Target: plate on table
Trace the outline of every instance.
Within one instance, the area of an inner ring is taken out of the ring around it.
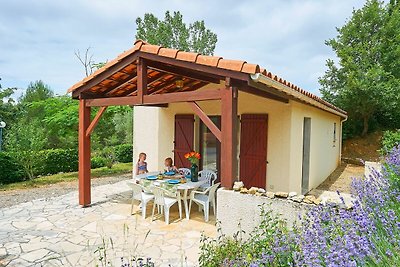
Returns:
[[[165,172],[164,174],[168,176],[172,176],[175,175],[175,172],[171,171],[169,172]]]
[[[178,180],[168,180],[168,183],[171,184],[178,184],[181,182]]]
[[[153,175],[149,176],[147,176],[146,179],[149,180],[157,180],[157,176]]]

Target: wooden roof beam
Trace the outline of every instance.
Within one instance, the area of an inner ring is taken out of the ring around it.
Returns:
[[[144,52],[138,51],[136,55],[147,59],[150,61],[154,61],[162,63],[167,64],[173,65],[180,68],[189,69],[193,72],[207,76],[213,75],[222,78],[220,79],[225,79],[225,77],[231,77],[238,80],[247,81],[249,77],[249,74],[241,72],[209,66],[192,62],[185,61],[172,58],[164,57],[159,55],[146,53]]]
[[[195,91],[181,92],[160,94],[150,95],[143,95],[143,99],[139,96],[112,97],[105,98],[91,99],[86,99],[86,106],[90,107],[99,106],[135,105],[156,105],[173,103],[184,102],[196,101],[217,100],[221,99],[221,89],[208,89],[210,90],[199,91]]]
[[[98,85],[100,83],[105,80],[113,74],[123,69],[134,62],[138,59],[138,54],[134,53],[124,58],[117,64],[111,66],[107,69],[103,71],[86,82],[83,86],[76,90],[72,92],[72,97],[74,98],[78,98],[81,93],[82,92],[88,90],[94,86]]]
[[[147,66],[147,62],[145,59],[141,58],[139,58],[137,66],[137,87],[138,95],[140,103],[143,103],[144,101],[144,96],[147,95],[147,89],[148,81],[147,70],[148,70]]]
[[[174,66],[152,61],[148,61],[149,67],[149,68],[179,76],[186,78],[199,80],[202,81],[209,83],[214,83],[219,84],[221,79],[218,76],[214,75],[205,75],[194,71],[189,71],[186,69]]]

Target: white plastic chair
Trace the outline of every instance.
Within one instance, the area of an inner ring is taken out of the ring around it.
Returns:
[[[168,226],[169,222],[169,211],[171,207],[172,206],[176,203],[178,203],[179,213],[180,219],[182,219],[182,214],[180,197],[179,192],[176,193],[176,197],[169,197],[167,196],[170,192],[162,188],[158,187],[154,187],[152,191],[155,197],[153,206],[152,215],[152,221],[153,221],[156,205],[162,209],[160,210],[164,209],[165,221]]]
[[[217,179],[217,175],[216,172],[209,170],[201,170],[203,171],[199,171],[198,176],[199,176],[199,180],[206,180],[206,183],[201,185],[200,188],[202,190],[204,190],[208,188],[213,185],[214,185],[215,180]]]
[[[191,175],[191,170],[188,168],[179,168],[178,170],[180,174],[185,175],[183,176]]]
[[[209,219],[209,212],[210,202],[213,209],[214,217],[216,214],[216,195],[215,193],[220,184],[221,183],[217,183],[208,188],[204,191],[192,191],[190,196],[189,211],[189,215],[190,213],[191,208],[192,204],[192,201],[196,203],[199,207],[203,208],[204,212],[204,218],[207,223]]]
[[[142,212],[142,218],[145,219],[146,215],[146,207],[148,202],[154,199],[154,195],[152,194],[143,192],[143,189],[141,185],[135,183],[129,182],[128,181],[128,185],[131,187],[132,191],[131,213],[132,216],[133,212],[134,200],[140,201],[140,205]]]

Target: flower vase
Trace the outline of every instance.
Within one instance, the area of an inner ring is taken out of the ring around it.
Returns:
[[[197,165],[193,163],[191,166],[191,181],[193,182],[197,182],[198,180],[198,167]]]

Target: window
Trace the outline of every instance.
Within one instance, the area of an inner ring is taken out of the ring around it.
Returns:
[[[337,130],[337,126],[336,121],[333,126],[333,143],[335,147],[335,144],[337,140],[336,132]]]

